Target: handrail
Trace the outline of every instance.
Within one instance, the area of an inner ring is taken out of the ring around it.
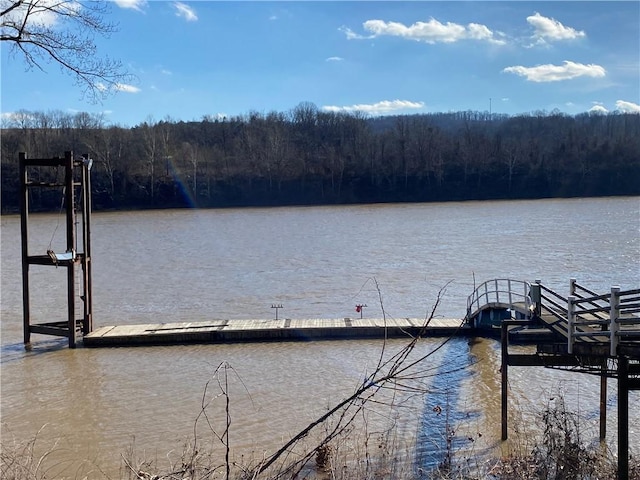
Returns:
[[[609,344],[610,356],[616,356],[618,344],[632,342],[636,345],[640,338],[640,289],[621,291],[619,287],[612,287],[610,292],[603,294],[597,294],[576,283],[575,278],[570,281],[570,295],[566,298],[536,280],[536,285],[540,287],[539,303],[534,303],[531,294],[531,284],[525,281],[503,278],[498,278],[481,283],[467,299],[467,322],[476,317],[483,309],[496,307],[523,312],[529,319],[534,312],[542,317],[549,326],[567,338],[568,352],[572,354],[574,343],[579,342],[589,342],[599,344]],[[557,321],[549,321],[550,317],[555,317]]]
[[[585,298],[576,297],[576,303],[592,303],[596,302],[600,300],[609,300],[612,294],[608,293],[607,294],[597,295],[591,297]]]
[[[545,312],[554,316],[559,320],[566,320],[568,313],[568,309],[564,306],[556,302],[550,298],[542,294],[541,300],[545,300],[546,304],[542,302],[541,306],[544,311]],[[551,291],[557,297],[563,300],[566,304],[567,300]],[[551,308],[547,305],[551,304],[555,308]],[[543,287],[542,290],[549,290]]]
[[[578,290],[582,291],[592,296],[597,296],[598,294],[590,290],[583,286],[576,283],[573,279],[571,284],[574,288],[572,294],[577,295],[579,294],[575,291]]]
[[[564,302],[568,301],[566,300],[568,299],[564,297],[547,287],[542,284],[540,284],[541,290],[549,293],[556,297],[556,298],[561,300]]]
[[[579,298],[573,295],[568,297],[568,352],[572,353],[575,342],[580,338],[600,339],[604,337],[609,345],[609,356],[617,356],[617,348],[620,342],[636,341],[640,334],[640,330],[632,327],[640,324],[640,318],[631,315],[640,311],[637,307],[635,296],[639,293],[638,289],[633,290],[621,291],[619,287],[614,286],[609,293],[601,295],[594,294],[591,298]]]
[[[532,304],[530,293],[531,286],[529,282],[505,278],[499,278],[484,282],[476,288],[472,294],[467,298],[467,320],[471,319],[479,313],[485,306],[497,304],[502,305],[511,310],[524,308],[528,313]]]

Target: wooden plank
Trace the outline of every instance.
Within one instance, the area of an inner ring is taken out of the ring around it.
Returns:
[[[41,334],[55,336],[60,336],[69,337],[70,335],[68,328],[62,328],[53,326],[41,325],[30,325],[30,332],[32,333]]]
[[[114,329],[115,328],[117,327],[113,326],[104,326],[106,327],[101,327],[96,330],[95,330],[89,334],[96,337],[100,337],[108,333]]]

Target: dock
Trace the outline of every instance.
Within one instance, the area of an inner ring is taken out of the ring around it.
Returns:
[[[378,338],[397,338],[415,336],[419,334],[425,337],[440,337],[449,336],[471,329],[460,319],[450,319],[434,318],[425,326],[425,319],[413,318],[394,319],[345,318],[337,319],[221,320],[216,320],[201,322],[184,322],[107,326],[98,328],[83,337],[84,347],[114,347],[206,343],[224,343],[347,339]]]

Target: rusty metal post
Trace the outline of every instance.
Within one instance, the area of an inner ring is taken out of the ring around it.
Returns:
[[[507,391],[508,383],[508,330],[507,325],[503,322],[501,326],[501,437],[502,441],[508,440],[508,393]]]
[[[90,240],[91,232],[91,195],[90,172],[91,165],[88,155],[83,155],[84,160],[81,167],[82,177],[82,204],[83,226],[83,256],[82,260],[83,276],[84,311],[83,324],[83,335],[93,332],[92,303],[92,286],[91,263],[91,244]]]
[[[599,409],[600,407],[599,424],[599,439],[603,442],[606,438],[606,433],[607,425],[606,427],[607,417],[607,385],[608,381],[607,376],[607,357],[602,360],[600,379],[600,402]]]
[[[66,213],[66,244],[67,252],[71,252],[75,251],[75,224],[74,226],[75,215],[74,208],[75,204],[74,199],[73,156],[72,152],[68,151],[65,154],[65,191]],[[69,348],[76,348],[75,331],[76,327],[75,312],[75,259],[72,259],[67,265],[67,276],[68,318],[68,328]]]
[[[629,405],[628,397],[629,391],[629,359],[622,355],[618,357],[618,480],[629,480],[629,417],[628,413]]]
[[[21,240],[22,262],[23,315],[23,325],[24,345],[30,345],[30,300],[28,250],[28,214],[29,204],[27,184],[26,153],[20,151],[19,156],[20,184],[21,188],[20,203],[21,225]]]

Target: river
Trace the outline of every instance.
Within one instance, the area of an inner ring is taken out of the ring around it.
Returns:
[[[475,284],[494,278],[541,279],[544,284],[566,294],[570,277],[592,290],[605,293],[614,284],[628,289],[640,286],[640,198],[614,198],[248,209],[175,210],[97,213],[92,218],[94,326],[120,324],[220,319],[273,318],[272,303],[282,304],[281,318],[338,318],[356,316],[355,304],[366,304],[364,316],[425,317],[441,294],[436,316],[461,319]],[[36,453],[54,451],[45,463],[53,477],[120,478],[121,455],[134,448],[137,456],[163,463],[171,450],[176,455],[193,435],[206,387],[218,365],[228,365],[232,454],[238,462],[263,457],[351,392],[376,365],[383,345],[380,340],[298,342],[68,350],[65,339],[33,335],[33,348],[26,352],[22,344],[22,308],[19,216],[1,217],[1,408],[3,445],[22,444],[37,435]],[[427,359],[431,373],[421,382],[421,395],[406,396],[407,409],[389,408],[384,421],[397,416],[400,439],[409,438],[419,462],[429,467],[442,455],[447,424],[456,425],[457,448],[469,454],[472,440],[478,451],[493,451],[500,446],[499,346],[491,340],[454,339]],[[510,443],[528,448],[534,415],[559,394],[585,419],[588,439],[597,436],[598,379],[582,374],[528,367],[510,369],[512,424],[519,426]],[[32,267],[32,310],[35,322],[66,320],[66,269]],[[49,246],[64,250],[64,218],[57,215],[31,215],[30,253],[45,253]],[[630,396],[630,445],[640,446],[640,397],[634,391]],[[613,446],[616,429],[616,383],[610,381],[608,437]],[[423,356],[437,348],[439,339],[421,341],[415,352]],[[386,344],[387,355],[404,347],[406,340],[394,340]],[[219,406],[211,418],[221,422]],[[199,422],[198,436],[207,435]],[[380,420],[369,428],[383,428]]]

